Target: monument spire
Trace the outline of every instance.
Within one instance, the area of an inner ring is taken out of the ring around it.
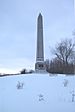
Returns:
[[[44,61],[44,56],[43,43],[43,21],[41,13],[40,12],[37,20],[37,50],[36,61]]]
[[[37,72],[41,71],[39,72],[44,71],[45,71],[46,67],[45,68],[44,55],[44,50],[43,37],[43,18],[41,13],[39,13],[39,15],[37,19],[37,47],[36,58],[35,69]]]

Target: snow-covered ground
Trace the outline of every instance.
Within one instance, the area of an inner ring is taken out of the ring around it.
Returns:
[[[49,76],[49,74],[26,74],[28,75],[11,76],[1,77],[0,80],[0,112],[75,112],[75,80],[75,76],[70,76],[56,75],[52,76],[54,75]]]

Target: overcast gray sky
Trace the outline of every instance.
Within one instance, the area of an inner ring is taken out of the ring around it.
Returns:
[[[45,59],[50,58],[51,58],[50,48],[48,47],[54,47],[56,43],[60,41],[63,38],[73,38],[72,33],[73,32],[75,28],[74,5],[74,0],[0,0],[0,71],[3,70],[20,70],[23,68],[34,68],[35,63],[36,49],[36,33],[37,17],[39,13],[40,12],[41,12],[43,16],[44,25],[44,33],[45,51]]]

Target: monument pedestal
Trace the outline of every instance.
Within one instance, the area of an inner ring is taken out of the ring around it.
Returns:
[[[40,62],[36,62],[35,65],[35,72],[38,73],[46,73],[46,65],[44,61],[38,61]]]

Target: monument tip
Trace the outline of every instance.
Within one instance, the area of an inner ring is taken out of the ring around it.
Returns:
[[[40,11],[39,16],[42,16],[41,12]]]

